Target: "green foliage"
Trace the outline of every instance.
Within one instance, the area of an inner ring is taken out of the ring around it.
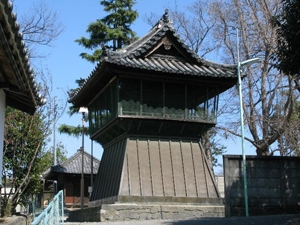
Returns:
[[[66,134],[70,136],[79,137],[82,133],[82,126],[73,126],[65,124],[61,124],[58,130],[59,130],[60,133],[62,133]],[[81,78],[75,81],[78,86],[77,88],[69,90],[69,97],[71,97],[81,88],[85,81],[85,79]],[[71,116],[79,112],[79,108],[72,105],[69,108],[68,114]],[[89,130],[86,126],[84,131],[85,135],[87,135],[89,134]]]
[[[94,62],[99,60],[102,53],[102,50],[98,47],[102,45],[100,44],[109,45],[108,48],[115,50],[122,48],[122,46],[128,44],[135,39],[135,32],[132,31],[130,27],[133,22],[135,21],[138,16],[137,11],[131,9],[135,3],[135,0],[103,0],[99,3],[104,7],[104,11],[110,13],[103,18],[89,24],[87,31],[90,35],[89,38],[83,37],[75,41],[87,49],[94,50],[93,54],[83,53],[80,54],[81,57],[91,62]]]
[[[23,41],[25,41],[30,53],[31,67],[35,68],[35,77],[41,97],[47,99],[47,104],[38,108],[33,116],[9,107],[6,110],[4,137],[3,160],[3,187],[4,195],[1,207],[1,214],[9,215],[13,213],[17,205],[27,205],[34,195],[40,192],[42,185],[41,178],[42,174],[54,160],[49,160],[48,156],[53,152],[50,148],[49,152],[44,148],[49,140],[48,138],[52,131],[50,128],[53,124],[54,118],[57,117],[57,107],[55,99],[53,100],[51,94],[51,87],[52,81],[51,74],[45,72],[49,71],[43,68],[43,64],[34,64],[35,59],[43,58],[44,54],[36,53],[38,46],[51,46],[54,39],[56,39],[62,31],[63,27],[57,13],[49,9],[45,1],[41,1],[37,4],[34,4],[30,12],[25,15],[19,15],[20,21],[20,30],[23,34]],[[60,144],[61,151],[63,156],[63,149]],[[62,112],[65,109],[59,108]],[[64,156],[59,158],[63,160]]]
[[[41,153],[39,157],[40,157],[40,166],[43,168],[45,168],[44,171],[52,166],[54,162],[54,156],[53,145],[48,151],[44,152]],[[65,149],[63,144],[61,143],[60,143],[56,145],[56,154],[57,162],[58,164],[67,160],[67,152]]]
[[[12,214],[12,204],[10,199],[9,199],[5,196],[3,196],[1,201],[5,203],[5,205],[3,205],[3,209],[1,210],[2,212],[1,214],[4,216],[11,216]]]
[[[278,60],[278,66],[280,70],[287,74],[295,76],[299,76],[300,66],[299,67],[300,55],[300,7],[299,0],[283,0],[283,5],[282,10],[278,16],[274,17],[274,26],[278,26],[277,32],[278,34],[278,49],[275,56]]]
[[[289,121],[289,123],[287,123],[285,128],[282,132],[279,139],[277,140],[277,144],[278,148],[274,150],[275,151],[273,152],[278,151],[281,156],[300,156],[300,148],[299,144],[300,140],[300,134],[299,130],[300,124],[300,102],[295,102],[293,113]],[[279,112],[274,112],[277,113],[273,116],[281,117],[283,116],[278,109]],[[278,108],[280,107],[279,105]]]
[[[74,89],[70,89],[68,92],[69,97],[72,97],[83,85],[85,81],[86,80],[82,78],[78,78],[80,79],[75,80],[75,82],[78,86],[78,87]],[[68,114],[71,116],[77,113],[78,113],[79,109],[78,107],[74,107],[72,104],[69,108]]]
[[[34,115],[32,116],[18,110],[8,107],[6,110],[5,131],[4,136],[4,146],[3,169],[3,183],[5,188],[8,183],[10,183],[12,188],[14,188],[15,192],[5,193],[9,196],[3,201],[4,210],[10,203],[7,199],[10,199],[12,206],[13,211],[18,204],[23,205],[30,196],[39,192],[42,186],[40,176],[45,169],[46,168],[40,165],[41,160],[39,156],[45,143],[46,137],[48,136],[49,132],[45,116],[39,111]]]
[[[77,126],[77,127],[64,124],[61,124],[59,128],[59,132],[62,133],[66,134],[70,136],[79,137],[82,133],[82,126]],[[87,135],[89,134],[89,130],[88,127],[84,127],[84,134]]]
[[[221,165],[218,161],[217,157],[222,155],[226,152],[226,148],[224,145],[220,144],[218,139],[217,138],[217,133],[215,128],[212,128],[209,130],[202,136],[201,141],[202,145],[203,145],[206,152],[205,152],[208,159],[208,161],[212,163],[212,167],[220,167]]]
[[[30,115],[15,109],[8,107],[6,110],[6,114],[4,140],[3,174],[3,182],[4,188],[11,187],[11,191],[7,192],[3,199],[1,211],[1,215],[8,215],[14,213],[17,204],[24,205],[28,204],[28,200],[32,198],[32,196],[38,194],[42,189],[42,184],[41,179],[42,175],[49,167],[53,165],[53,147],[45,151],[45,146],[48,140],[48,137],[51,131],[49,128],[51,123],[40,107],[34,115]],[[67,159],[63,144],[60,143],[56,146],[57,150],[57,157],[58,161],[64,161]]]

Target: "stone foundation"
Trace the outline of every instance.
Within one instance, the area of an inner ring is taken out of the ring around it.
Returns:
[[[153,205],[175,205],[173,204],[179,205],[183,204],[184,205],[223,205],[224,198],[203,198],[197,197],[199,198],[191,197],[186,197],[164,196],[112,196],[112,197],[89,202],[88,205],[90,207],[97,207],[106,204],[123,204],[144,205],[148,204]]]
[[[165,204],[161,205],[157,204],[149,205],[151,204],[104,204],[98,207],[92,207],[80,210],[70,211],[68,221],[73,222],[92,222],[115,221],[144,220],[157,220],[180,219],[194,219],[208,217],[224,217],[225,213],[224,205],[173,205],[175,204],[169,205]]]

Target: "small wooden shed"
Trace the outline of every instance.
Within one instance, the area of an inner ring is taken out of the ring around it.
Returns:
[[[62,190],[64,190],[65,207],[69,207],[76,208],[80,207],[80,189],[82,170],[82,150],[80,149],[72,156],[66,161],[57,165],[53,166],[45,173],[44,180],[44,192],[42,201],[42,205],[48,201],[52,197],[53,193]],[[100,162],[99,160],[88,153],[84,151],[84,189],[85,205],[88,205],[90,195],[89,191],[89,187],[91,187],[91,176],[93,173],[93,181],[97,173]]]

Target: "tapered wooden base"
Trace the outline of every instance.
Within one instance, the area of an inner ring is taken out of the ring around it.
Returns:
[[[204,151],[197,139],[189,139],[157,137],[152,137],[126,136],[110,145],[105,148],[103,154],[94,186],[91,198],[90,206],[96,206],[104,203],[127,202],[157,202],[198,203],[207,203],[211,200],[220,198],[220,197],[210,165],[205,156]]]

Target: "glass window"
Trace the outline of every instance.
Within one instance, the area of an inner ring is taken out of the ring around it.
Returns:
[[[95,133],[97,131],[103,126],[114,119],[117,115],[117,83],[118,82],[114,81],[104,90],[101,93],[89,107],[90,126],[90,130],[91,134]]]
[[[165,110],[164,114],[165,118],[176,119],[183,118],[181,119],[185,118],[185,85],[181,84],[169,83],[165,83]]]
[[[120,114],[123,115],[140,115],[140,106],[141,90],[140,92],[141,86],[140,82],[141,81],[132,79],[133,80],[126,79],[122,79],[119,86],[120,88],[120,93],[121,105]]]
[[[162,117],[163,109],[163,84],[162,82],[144,81],[142,83],[142,116],[157,117]]]

